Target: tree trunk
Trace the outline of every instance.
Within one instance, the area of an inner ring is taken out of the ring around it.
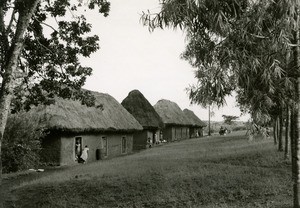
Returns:
[[[300,102],[299,101],[297,102],[296,113],[296,121],[295,136],[294,140],[295,150],[294,149],[295,153],[294,163],[295,167],[293,169],[293,175],[294,203],[294,208],[300,208],[300,174],[299,176],[300,170],[299,172],[300,164],[300,139],[299,141],[300,133],[299,135],[300,131],[300,105],[299,107]],[[299,100],[300,94],[300,77],[298,78],[297,79],[297,94],[298,98],[297,99]]]
[[[290,118],[291,122],[290,131],[290,135],[291,155],[292,169],[292,173],[296,172],[294,170],[295,166],[296,167],[295,163],[296,159],[296,152],[295,147],[296,147],[295,143],[296,133],[295,131],[296,127],[296,118],[295,107],[294,104],[291,110],[291,116]]]
[[[277,145],[278,141],[278,124],[277,120],[278,122],[278,117],[276,117],[274,121],[273,130],[274,144],[275,145]]]
[[[294,60],[297,72],[296,87],[296,100],[295,119],[296,123],[294,143],[295,147],[295,156],[294,160],[295,160],[293,165],[295,166],[293,169],[293,181],[294,203],[294,208],[300,208],[300,174],[299,176],[300,170],[299,172],[300,164],[300,139],[299,141],[300,133],[300,45],[300,36],[299,29],[297,28],[294,33],[294,42],[296,46],[294,47],[293,48],[294,56]],[[300,15],[299,16],[298,11],[297,9],[296,23],[297,27],[299,25]]]
[[[211,136],[211,127],[210,116],[211,118],[210,111],[210,106],[209,104],[209,108],[208,119],[209,119],[208,126],[208,136]]]
[[[286,114],[285,131],[285,144],[284,153],[284,157],[287,161],[289,158],[289,149],[290,143],[289,145],[290,141],[290,127],[291,129],[290,120],[290,110],[289,106],[287,106],[286,110]]]
[[[294,194],[294,208],[298,208],[299,206],[299,201],[297,197],[299,191],[297,191],[297,187],[300,187],[298,186],[297,185],[297,171],[298,173],[297,166],[297,130],[296,132],[297,126],[297,109],[295,105],[291,113],[291,134],[291,153],[292,171],[292,175]]]
[[[281,151],[282,153],[283,149],[283,121],[282,110],[281,113],[279,117],[279,121],[278,136],[278,151]]]
[[[276,122],[277,122],[276,126],[277,125],[276,132],[277,138],[277,142],[279,146],[279,139],[280,125],[280,118],[278,115]]]
[[[35,11],[36,7],[40,0],[36,0],[31,2],[27,1],[24,4],[24,8],[19,14],[18,21],[16,26],[16,30],[10,49],[7,54],[5,61],[6,61],[5,68],[5,72],[3,77],[1,89],[0,94],[0,185],[2,182],[2,163],[1,152],[3,136],[6,125],[7,119],[10,109],[10,105],[13,93],[14,83],[14,74],[18,66],[18,59],[20,56],[23,46],[23,39],[24,35],[27,30],[30,20]]]

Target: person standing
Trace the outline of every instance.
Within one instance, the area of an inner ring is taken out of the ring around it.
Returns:
[[[79,161],[79,160],[81,153],[81,145],[79,141],[76,141],[75,148],[75,156],[77,161]]]
[[[83,163],[87,163],[86,162],[88,158],[88,153],[89,149],[87,145],[85,145],[85,147],[82,152],[81,157],[81,158],[83,161]]]

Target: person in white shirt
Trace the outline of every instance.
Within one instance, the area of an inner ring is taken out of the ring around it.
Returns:
[[[81,157],[81,158],[83,161],[83,163],[87,163],[86,162],[88,158],[88,153],[89,149],[87,145],[86,145],[82,152]]]

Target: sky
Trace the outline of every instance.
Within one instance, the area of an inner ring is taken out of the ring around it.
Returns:
[[[184,51],[185,45],[185,36],[183,32],[179,30],[167,29],[158,29],[150,33],[147,27],[142,25],[140,18],[143,11],[159,11],[159,0],[110,0],[111,4],[111,9],[108,17],[104,17],[96,12],[88,12],[87,18],[93,25],[93,33],[97,34],[100,38],[100,50],[93,54],[90,58],[81,60],[83,63],[93,68],[93,75],[87,79],[84,88],[95,91],[107,93],[114,97],[117,101],[121,102],[127,96],[129,92],[135,89],[139,90],[152,105],[156,104],[159,99],[166,99],[177,103],[182,110],[187,108],[193,111],[202,120],[208,120],[208,110],[196,105],[191,105],[186,90],[189,86],[198,82],[194,77],[195,69],[190,66],[187,61],[180,59],[180,54]],[[222,115],[231,115],[240,116],[241,113],[236,105],[234,97],[227,98],[227,106],[220,109],[213,107],[214,115],[210,120],[223,121]],[[240,117],[240,120],[244,121],[248,120],[249,115]]]

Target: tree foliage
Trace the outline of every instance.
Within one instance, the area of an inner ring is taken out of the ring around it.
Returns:
[[[224,46],[227,37],[232,30],[233,24],[239,19],[246,10],[248,3],[246,0],[241,1],[229,0],[223,1],[219,0],[207,1],[199,1],[191,0],[181,1],[161,0],[161,10],[158,14],[144,13],[142,18],[144,22],[149,28],[153,29],[157,27],[178,27],[186,31],[187,37],[187,45],[182,57],[197,69],[196,76],[198,80],[197,84],[190,87],[189,92],[191,101],[202,105],[205,107],[213,103],[219,106],[223,105],[225,101],[225,97],[230,94],[236,87],[235,83],[236,77],[229,59],[227,57],[229,52]]]
[[[17,111],[25,107],[27,110],[31,104],[36,105],[40,103],[49,104],[55,96],[76,99],[80,99],[84,104],[93,105],[93,98],[89,93],[81,91],[87,76],[92,75],[92,69],[87,66],[83,66],[80,62],[80,57],[88,57],[93,53],[99,49],[99,36],[91,34],[92,26],[87,20],[83,13],[85,9],[96,9],[105,16],[107,16],[110,8],[110,3],[105,0],[94,0],[88,1],[80,0],[76,1],[58,0],[52,0],[48,1],[40,0],[24,35],[22,51],[17,61],[18,65],[14,75],[15,83],[13,111]],[[26,16],[26,12],[31,5],[31,1],[16,1],[3,0],[0,5],[0,62],[0,73],[3,79],[13,48],[14,38],[17,32],[17,24],[21,21],[22,15]]]
[[[295,28],[293,16],[297,7],[287,1],[241,1],[229,0],[223,1],[215,0],[209,1],[187,0],[183,1],[177,0],[161,0],[161,12],[156,14],[144,13],[142,18],[144,22],[150,29],[170,27],[178,27],[185,30],[187,43],[186,48],[182,55],[183,59],[187,60],[196,70],[195,76],[199,82],[189,88],[189,94],[192,102],[200,104],[205,107],[213,103],[221,107],[225,102],[225,97],[235,91],[238,95],[238,101],[242,109],[251,113],[253,117],[258,119],[263,118],[267,122],[271,117],[270,113],[275,113],[274,108],[292,102],[295,98],[295,68],[291,61],[293,41],[293,32]]]
[[[224,119],[224,123],[230,125],[232,125],[236,119],[237,120],[239,117],[238,116],[226,115],[222,115],[223,119]]]

